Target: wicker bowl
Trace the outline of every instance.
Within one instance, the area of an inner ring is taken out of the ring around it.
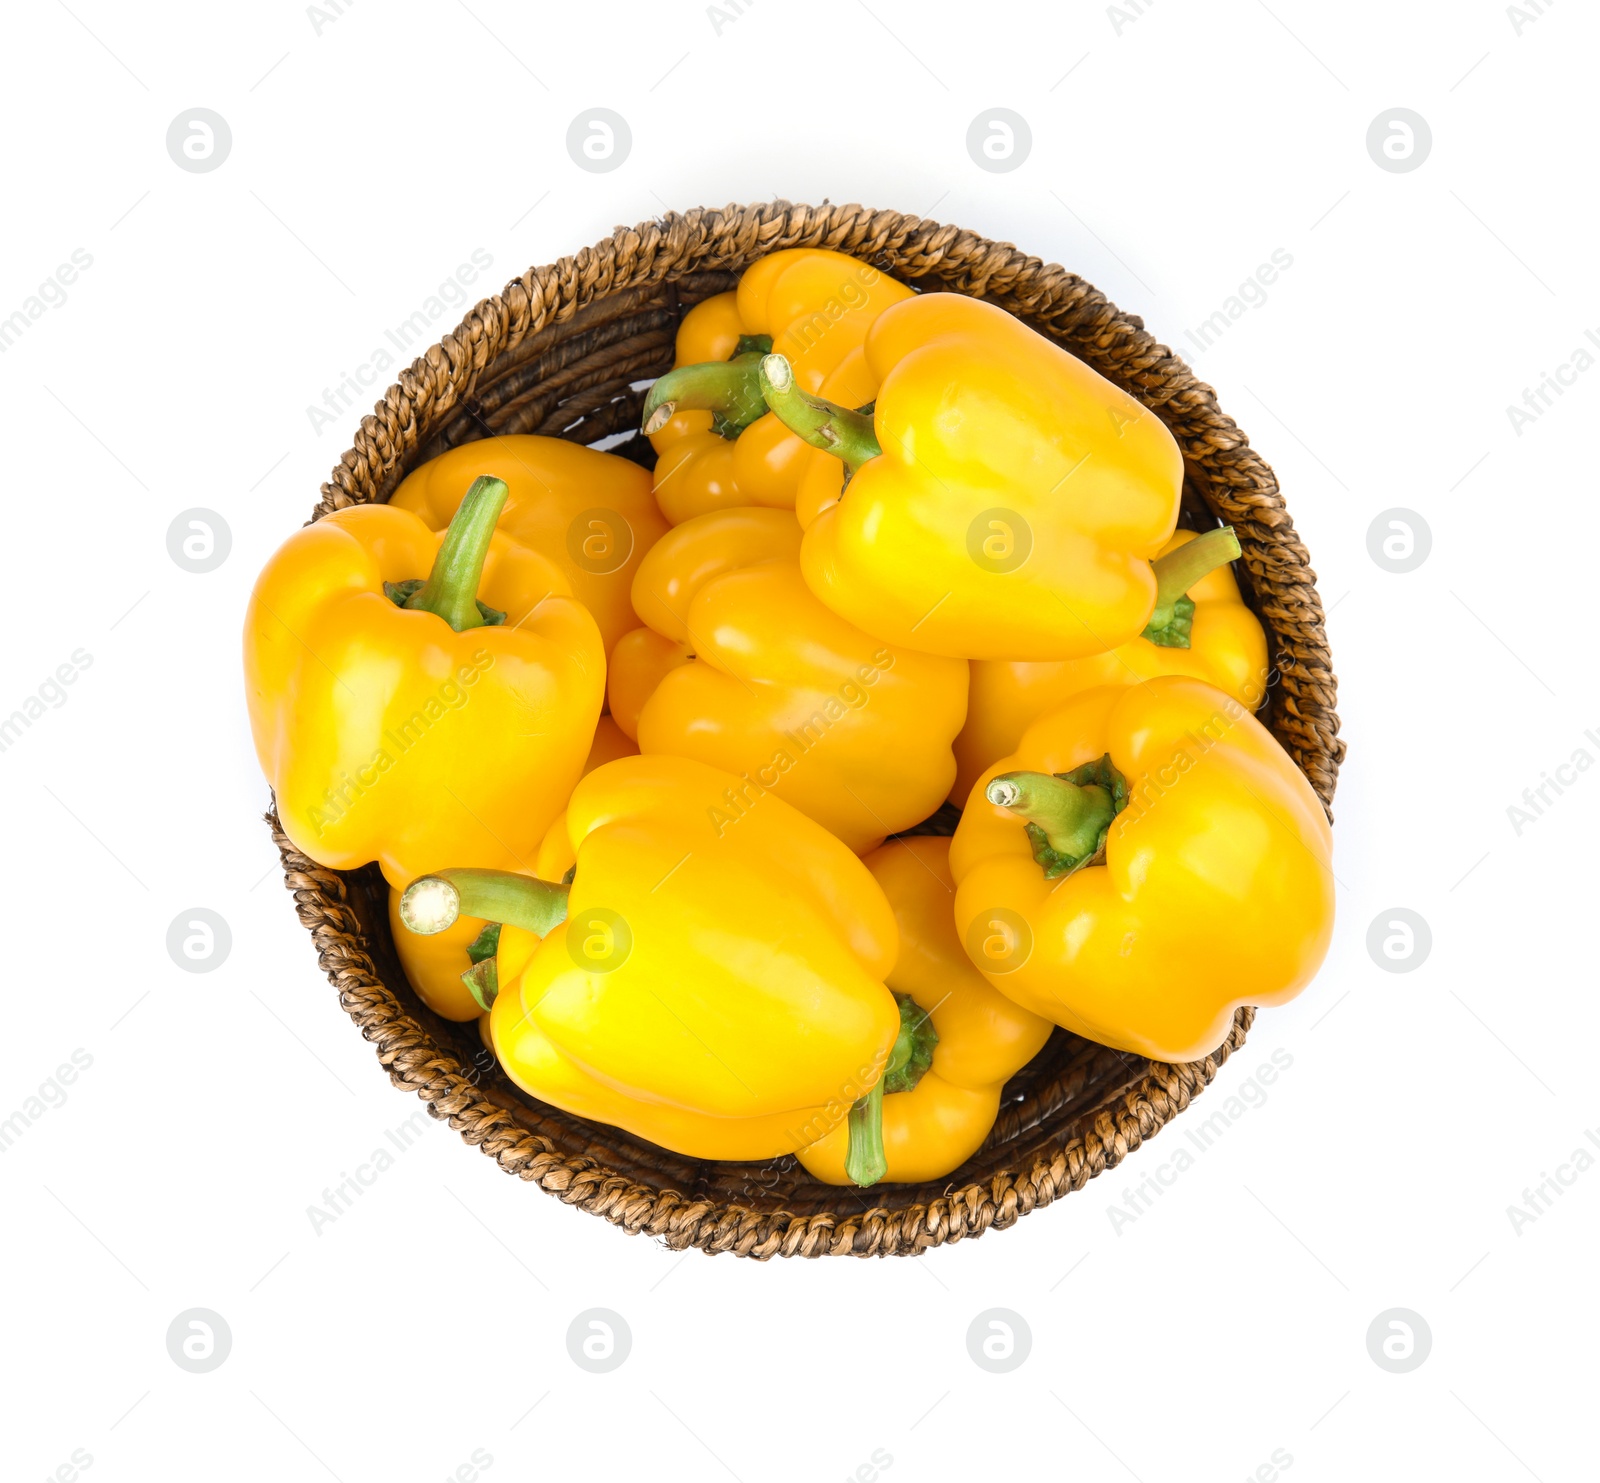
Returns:
[[[514,280],[398,376],[336,467],[312,518],[357,503],[385,500],[409,470],[448,448],[492,434],[541,433],[588,444],[621,436],[611,450],[651,466],[651,445],[636,435],[643,393],[635,387],[671,367],[679,317],[704,297],[730,289],[750,261],[777,248],[825,246],[858,256],[916,288],[962,292],[1003,306],[1139,399],[1165,421],[1185,454],[1188,523],[1220,516],[1235,527],[1243,548],[1241,587],[1269,633],[1276,664],[1263,718],[1328,805],[1343,755],[1322,609],[1311,568],[1270,469],[1188,366],[1081,278],[1003,243],[898,212],[780,202],[665,215]],[[973,1159],[941,1181],[855,1191],[815,1182],[792,1157],[760,1165],[687,1160],[615,1128],[572,1117],[523,1095],[491,1062],[473,1025],[438,1019],[409,986],[390,939],[385,884],[375,867],[339,874],[300,855],[269,814],[290,891],[340,1000],[397,1086],[412,1093],[504,1169],[574,1206],[668,1245],[756,1257],[911,1254],[1011,1224],[1115,1165],[1190,1104],[1243,1041],[1255,1011],[1241,1008],[1229,1038],[1205,1061],[1172,1065],[1145,1061],[1057,1031],[1041,1053],[1007,1085],[995,1129]]]

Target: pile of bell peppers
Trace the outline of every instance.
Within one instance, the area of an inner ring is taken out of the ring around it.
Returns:
[[[1266,634],[1235,581],[1233,531],[1178,529],[1183,456],[1158,416],[1015,317],[979,299],[913,289],[837,251],[773,252],[682,318],[675,362],[641,402],[656,468],[552,437],[486,437],[414,468],[385,503],[344,508],[294,534],[265,566],[246,617],[245,672],[252,733],[286,835],[319,865],[382,870],[399,961],[429,1011],[478,1026],[505,1075],[531,1097],[695,1159],[796,1160],[818,1181],[930,1183],[956,1173],[990,1137],[1007,1084],[1059,1029],[1155,1061],[1199,1059],[1225,1040],[1237,1006],[1283,1004],[1316,974],[1332,934],[1331,839],[1325,809],[1256,714],[1271,684]]]

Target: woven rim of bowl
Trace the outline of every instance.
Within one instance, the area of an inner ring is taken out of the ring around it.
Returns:
[[[587,443],[636,427],[642,394],[629,386],[671,366],[673,332],[684,307],[729,286],[752,259],[786,247],[828,247],[860,258],[914,286],[984,297],[1022,318],[1150,407],[1172,431],[1185,456],[1187,505],[1231,523],[1240,537],[1249,598],[1277,643],[1265,720],[1328,807],[1344,752],[1335,705],[1336,687],[1314,575],[1271,470],[1186,364],[1076,274],[969,231],[897,212],[777,202],[675,213],[626,229],[553,265],[531,269],[473,308],[458,328],[401,371],[334,470],[311,517],[385,498],[409,469],[451,446],[496,432],[539,432]],[[740,1198],[712,1171],[754,1168],[687,1161],[610,1127],[585,1122],[525,1098],[420,1003],[395,962],[373,873],[325,870],[299,852],[268,813],[289,886],[330,982],[390,1076],[506,1170],[585,1211],[669,1245],[757,1257],[912,1254],[1011,1224],[1115,1165],[1190,1104],[1243,1041],[1255,1011],[1241,1007],[1226,1042],[1203,1061],[1172,1065],[1137,1060],[1061,1033],[1008,1087],[994,1132],[975,1157],[941,1183],[854,1192],[816,1184],[791,1160]]]

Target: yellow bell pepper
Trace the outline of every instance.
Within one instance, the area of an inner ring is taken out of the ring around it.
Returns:
[[[434,534],[416,515],[384,505],[348,507],[298,531],[271,557],[254,588],[245,623],[246,688],[253,738],[287,835],[306,855],[324,866],[350,870],[376,859],[394,887],[449,863],[508,869],[528,860],[579,776],[604,697],[604,656],[594,620],[550,561],[494,530],[508,490],[502,481],[477,479],[446,533]]]
[[[1324,808],[1289,756],[1240,702],[1198,679],[1167,675],[1134,686],[1085,691],[1028,727],[1015,753],[984,772],[952,841],[956,925],[972,961],[1005,996],[1083,1037],[1159,1061],[1187,1061],[1207,1056],[1226,1038],[1238,1005],[1278,1005],[1295,997],[1318,970],[1331,939],[1334,905],[1330,831]]]
[[[500,935],[492,930],[494,925],[481,919],[463,916],[446,931],[426,937],[404,930],[399,911],[402,891],[390,886],[389,917],[392,937],[406,977],[428,1008],[446,1020],[461,1022],[479,1018],[485,1011],[462,977],[482,959],[475,952],[480,946],[489,950],[482,956],[491,957]]]
[[[656,641],[619,643],[610,676],[613,715],[624,730],[632,728],[643,754],[685,755],[738,775],[730,792],[715,807],[717,827],[728,830],[770,793],[788,802],[860,853],[926,818],[944,801],[956,772],[950,744],[966,718],[967,663],[882,644],[824,607],[807,589],[799,568],[801,531],[792,512],[751,507],[707,513],[674,528],[647,555],[635,580],[632,603]]]
[[[949,1174],[979,1150],[995,1120],[1004,1083],[1043,1047],[1054,1026],[1004,997],[974,968],[963,949],[953,918],[954,880],[949,869],[949,838],[914,836],[890,842],[864,860],[891,902],[900,936],[900,955],[886,982],[900,1001],[908,1034],[932,1040],[931,1056],[920,1073],[915,1045],[907,1053],[907,1068],[896,1077],[891,1054],[891,1071],[869,1095],[868,1106],[797,1156],[810,1173],[827,1183],[922,1182]]]
[[[911,291],[874,268],[844,254],[822,249],[787,249],[770,254],[748,267],[735,291],[706,299],[686,313],[677,336],[675,369],[657,381],[643,407],[644,429],[660,456],[655,472],[656,498],[673,524],[714,509],[746,505],[792,508],[805,446],[765,409],[759,385],[760,355],[774,349],[790,358],[801,386],[856,405],[871,399],[876,386],[867,378],[861,342],[882,309],[911,296]]]
[[[973,660],[968,720],[954,747],[959,772],[950,798],[959,806],[965,803],[978,776],[996,760],[1013,752],[1028,724],[1081,691],[1107,685],[1129,685],[1165,674],[1185,674],[1210,682],[1255,712],[1264,700],[1270,675],[1265,635],[1261,623],[1243,602],[1231,568],[1223,563],[1191,582],[1165,631],[1141,634],[1119,648],[1081,659],[1052,661]],[[1159,583],[1188,581],[1188,574],[1167,565],[1165,559],[1196,540],[1196,532],[1179,529],[1167,543],[1154,564]]]
[[[802,563],[808,585],[837,613],[883,640],[953,657],[1046,660],[1076,658],[1119,647],[1136,637],[1154,616],[1159,592],[1151,563],[1176,528],[1183,469],[1178,445],[1156,416],[1093,370],[994,305],[956,294],[930,292],[891,306],[876,318],[864,345],[868,374],[880,387],[870,416],[808,392],[779,353],[760,362],[764,402],[791,430],[832,458],[832,466],[813,457],[795,506],[806,526]]]
[[[399,913],[402,891],[391,886],[389,896],[389,914],[392,938],[406,976],[426,1005],[444,1019],[461,1022],[481,1017],[486,1007],[464,975],[497,953],[500,924],[462,915],[449,929],[428,937],[405,930]],[[552,823],[530,863],[534,874],[558,881],[573,863],[566,837],[566,816],[564,810]],[[600,717],[582,775],[618,757],[637,754],[637,749],[608,715]]]
[[[736,830],[721,836],[707,817],[736,779],[690,759],[629,756],[601,767],[578,784],[568,807],[568,831],[577,859],[570,886],[494,871],[446,870],[409,886],[400,911],[409,931],[444,931],[461,914],[503,922],[490,1029],[501,1067],[526,1092],[578,1116],[609,1123],[689,1157],[765,1159],[805,1148],[840,1120],[881,1074],[900,1028],[896,1002],[882,981],[898,953],[894,915],[870,873],[845,846],[777,798],[752,811]]]
[[[692,662],[694,655],[689,645],[666,637],[647,627],[640,627],[621,637],[612,653],[607,680],[607,701],[609,713],[626,736],[637,739],[639,719],[644,707],[666,676],[674,669]]]
[[[562,881],[576,865],[576,856],[567,826],[567,814],[565,810],[550,824],[533,860],[533,874],[543,879]],[[595,740],[583,770],[584,777],[612,760],[639,755],[639,749],[631,737],[624,733],[611,716],[602,716],[596,730]]]
[[[509,494],[498,528],[511,539],[549,559],[564,574],[573,595],[594,615],[608,656],[620,636],[635,625],[629,598],[632,581],[643,556],[668,527],[653,497],[651,474],[631,461],[558,438],[530,435],[489,437],[454,448],[413,470],[392,494],[389,505],[414,513],[435,531],[447,527],[467,489],[478,476],[495,476],[507,483]]]

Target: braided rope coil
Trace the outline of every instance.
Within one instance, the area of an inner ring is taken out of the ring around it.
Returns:
[[[1334,678],[1315,578],[1271,470],[1189,367],[1079,277],[1006,244],[899,212],[775,203],[668,214],[515,279],[398,375],[324,485],[313,516],[386,497],[408,470],[447,447],[495,432],[534,431],[589,443],[636,426],[640,397],[630,386],[670,367],[675,321],[694,301],[729,287],[750,260],[783,247],[827,247],[859,257],[913,286],[979,295],[1016,314],[1150,407],[1171,429],[1186,459],[1186,501],[1233,524],[1241,542],[1248,594],[1277,647],[1265,721],[1329,806],[1342,759]],[[339,875],[299,853],[268,814],[299,916],[343,1005],[392,1078],[506,1170],[581,1209],[669,1246],[752,1256],[908,1255],[1008,1226],[1113,1167],[1190,1104],[1244,1040],[1255,1011],[1239,1009],[1229,1038],[1206,1060],[1174,1066],[1137,1060],[1059,1033],[1008,1089],[993,1134],[969,1163],[938,1185],[880,1187],[865,1195],[815,1183],[792,1159],[767,1167],[689,1162],[627,1135],[533,1102],[473,1053],[477,1030],[437,1020],[416,997],[395,961],[373,871]]]

